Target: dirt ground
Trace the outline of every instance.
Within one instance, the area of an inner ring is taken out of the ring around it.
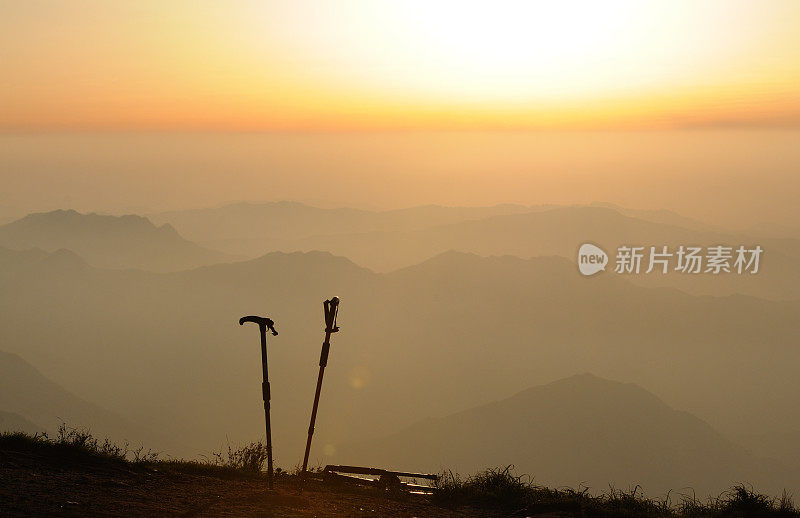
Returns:
[[[320,480],[307,482],[301,491],[300,478],[284,474],[277,482],[275,490],[267,492],[265,481],[259,478],[243,477],[232,479],[220,475],[196,473],[174,467],[151,467],[101,460],[76,462],[27,451],[0,451],[0,516],[198,516],[319,517],[368,517],[381,516],[404,517],[464,517],[468,516],[493,517],[498,515],[489,511],[467,508],[452,509],[438,506],[432,502],[430,496],[387,493],[376,488],[324,483]]]

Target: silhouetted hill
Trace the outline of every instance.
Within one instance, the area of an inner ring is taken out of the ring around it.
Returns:
[[[122,418],[115,414],[76,396],[44,376],[35,368],[16,354],[0,351],[0,408],[5,413],[0,415],[0,429],[10,430],[3,425],[7,420],[13,428],[30,433],[46,431],[52,434],[63,423],[72,428],[90,428],[97,437],[108,436],[120,442],[129,441],[133,444],[150,444],[154,441],[166,444],[172,444],[162,436],[151,433],[141,427]],[[64,352],[55,352],[56,356],[61,356]]]
[[[81,214],[73,210],[58,210],[52,212],[31,214],[23,218],[0,227],[0,246],[17,250],[37,248],[47,251],[54,251],[62,248],[71,250],[95,266],[109,268],[138,268],[156,271],[178,270],[221,261],[228,259],[225,254],[204,248],[184,239],[169,225],[155,226],[147,219],[136,215],[114,216],[94,214]]]
[[[464,473],[477,470],[481,466],[515,466],[517,472],[531,474],[539,484],[576,487],[583,484],[597,491],[612,486],[626,488],[640,484],[649,495],[691,487],[700,494],[716,494],[731,484],[755,480],[777,493],[785,487],[800,487],[800,472],[794,473],[776,464],[756,461],[700,419],[688,413],[674,410],[652,394],[634,384],[613,382],[587,373],[525,390],[509,398],[436,419],[427,419],[390,436],[344,448],[335,458],[339,463],[390,466],[400,470],[436,471],[445,468]]]

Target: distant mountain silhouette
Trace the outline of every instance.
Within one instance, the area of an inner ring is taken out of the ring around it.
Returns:
[[[656,392],[670,404],[703,417],[726,434],[790,430],[800,427],[800,395],[796,389],[800,303],[768,301],[751,297],[697,297],[672,289],[639,287],[616,275],[580,276],[573,262],[561,257],[486,257],[450,251],[417,265],[387,274],[378,274],[326,252],[271,253],[258,259],[164,274],[133,270],[98,270],[55,254],[51,261],[33,261],[0,283],[0,331],[5,349],[24,355],[46,372],[58,372],[62,385],[146,428],[177,436],[208,451],[231,441],[257,439],[263,431],[257,334],[238,325],[240,316],[256,313],[274,318],[280,335],[269,340],[273,428],[279,461],[293,464],[302,451],[322,337],[322,300],[336,294],[342,299],[339,321],[342,331],[334,337],[311,461],[326,463],[324,452],[356,439],[389,434],[420,419],[492,401],[530,385],[587,370],[609,378],[632,380]]]
[[[218,207],[165,212],[148,215],[152,221],[171,224],[181,233],[194,241],[226,243],[230,247],[243,247],[235,253],[258,254],[265,252],[264,243],[300,239],[322,235],[340,235],[398,231],[403,232],[420,230],[436,226],[497,216],[528,213],[560,208],[581,208],[550,205],[527,206],[515,204],[503,204],[481,207],[450,207],[435,205],[419,206],[402,209],[376,211],[348,208],[319,208],[297,202],[280,201],[276,202],[253,203],[245,202],[229,204]],[[590,206],[609,208],[622,214],[651,222],[678,226],[696,231],[720,231],[712,226],[667,210],[630,209],[609,203],[595,202]]]
[[[681,227],[686,229],[704,232],[725,232],[720,228],[692,218],[686,217],[673,211],[665,209],[633,209],[621,206],[616,204],[604,202],[595,202],[589,205],[595,207],[602,207],[611,209],[625,215],[651,222]]]
[[[470,474],[487,466],[515,465],[518,473],[530,474],[542,485],[577,487],[584,484],[596,491],[606,490],[609,484],[624,489],[640,484],[648,494],[692,488],[702,495],[719,492],[733,484],[748,481],[776,492],[800,485],[800,472],[794,473],[776,464],[756,461],[704,422],[691,414],[672,409],[651,393],[634,384],[613,382],[587,373],[525,390],[509,398],[436,419],[427,419],[387,437],[346,447],[333,458],[339,463],[388,466],[400,470],[438,471],[444,468]]]
[[[800,240],[785,239],[755,238],[751,235],[696,230],[625,215],[612,208],[575,206],[504,215],[500,215],[442,225],[435,225],[419,230],[330,235],[320,235],[273,244],[276,249],[284,251],[324,250],[347,257],[362,266],[383,272],[415,264],[448,250],[455,250],[483,255],[512,255],[524,258],[553,255],[565,257],[574,262],[581,244],[588,242],[601,246],[610,256],[609,273],[613,271],[616,250],[621,245],[650,247],[667,245],[674,251],[679,245],[708,247],[723,244],[734,247],[760,245],[764,251],[758,275],[690,275],[673,272],[665,276],[659,273],[643,274],[648,265],[644,260],[641,275],[629,276],[631,281],[644,285],[676,287],[694,294],[725,295],[740,293],[775,299],[800,299],[800,270],[795,266],[800,260]]]
[[[45,431],[44,427],[37,425],[18,414],[4,411],[0,411],[0,433],[9,432],[23,432],[29,434],[34,434],[41,433]]]
[[[546,255],[559,255],[575,261],[579,245],[589,242],[602,246],[613,259],[618,246],[668,246],[675,250],[678,246],[759,245],[765,250],[759,275],[721,275],[652,274],[632,276],[631,280],[642,285],[674,287],[698,295],[728,295],[739,293],[780,300],[800,299],[800,273],[795,266],[800,260],[800,239],[789,239],[793,234],[779,234],[766,228],[763,233],[749,230],[739,232],[727,231],[667,210],[630,209],[606,203],[569,206],[538,206],[502,205],[491,207],[450,207],[430,206],[380,212],[349,209],[322,209],[291,202],[236,204],[218,208],[164,213],[153,216],[158,221],[170,222],[194,240],[225,251],[251,257],[271,251],[285,252],[322,250],[347,257],[362,266],[384,272],[416,264],[449,249],[485,255],[514,255],[524,258]]]
[[[0,410],[0,429],[18,429],[32,433],[46,431],[53,434],[62,423],[75,428],[89,428],[97,436],[101,438],[107,436],[120,442],[129,441],[133,444],[143,444],[148,445],[153,442],[165,442],[165,437],[150,432],[141,427],[122,418],[114,413],[79,398],[44,376],[35,368],[16,354],[0,351]]]
[[[781,300],[800,298],[800,273],[795,266],[800,259],[800,240],[780,238],[773,232],[755,233],[726,231],[666,210],[640,210],[599,203],[588,206],[538,206],[502,205],[491,207],[450,207],[430,206],[380,212],[351,209],[320,209],[297,203],[278,202],[262,204],[235,204],[218,208],[157,214],[153,218],[173,224],[190,238],[218,249],[251,257],[271,251],[303,251],[322,250],[347,257],[362,266],[384,272],[416,264],[449,249],[485,255],[514,255],[524,258],[546,255],[560,255],[574,261],[580,244],[591,242],[604,248],[613,257],[618,246],[677,246],[760,245],[765,250],[759,275],[683,275],[673,272],[669,275],[654,274],[634,276],[631,280],[643,285],[676,287],[694,294],[725,295],[740,293]]]
[[[225,254],[204,248],[184,239],[169,225],[155,226],[147,219],[136,215],[114,216],[94,214],[82,214],[72,210],[58,210],[53,212],[32,214],[0,227],[0,246],[17,250],[36,248],[46,251],[53,251],[64,248],[73,251],[94,266],[108,268],[138,268],[156,271],[180,270],[230,259]]]
[[[497,216],[477,220],[437,226],[414,232],[391,232],[351,235],[321,236],[297,241],[300,249],[310,248],[330,251],[338,255],[345,255],[357,263],[379,271],[388,271],[418,263],[447,250],[455,250],[483,255],[514,255],[522,258],[545,255],[574,255],[580,242],[575,235],[593,236],[600,230],[603,235],[591,238],[604,245],[602,238],[628,219],[609,209],[582,209],[556,209],[542,212],[505,216]],[[649,224],[630,219],[629,223],[639,224],[644,232],[648,231]],[[602,216],[616,217],[616,221],[600,221]]]
[[[264,203],[235,203],[216,208],[199,209],[159,213],[148,216],[155,222],[172,224],[182,234],[195,241],[236,254],[258,256],[270,251],[279,249],[296,240],[322,235],[338,235],[420,230],[431,226],[483,218],[496,215],[529,212],[538,208],[507,204],[485,207],[448,207],[432,205],[385,211],[375,211],[347,208],[322,209],[296,202],[281,201]]]

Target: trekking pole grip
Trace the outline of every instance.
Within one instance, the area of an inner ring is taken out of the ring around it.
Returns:
[[[322,367],[326,367],[330,349],[330,343],[328,342],[324,342],[322,347],[320,359],[319,364]]]

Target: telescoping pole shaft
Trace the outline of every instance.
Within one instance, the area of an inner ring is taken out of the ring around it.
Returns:
[[[331,330],[326,328],[325,340],[323,344],[320,358],[318,378],[316,388],[307,440],[303,462],[302,473],[305,474],[307,467],[310,451],[314,430],[324,372],[327,362],[330,346],[330,340]]]
[[[274,322],[268,318],[251,315],[239,318],[239,324],[243,325],[248,322],[258,324],[259,328],[260,336],[262,367],[262,395],[264,407],[266,430],[266,441],[268,468],[267,480],[269,489],[273,489],[273,464],[270,414],[270,386],[268,378],[267,348],[266,343],[266,334],[268,329],[276,337],[278,333],[274,326]]]
[[[264,326],[261,326],[261,342],[262,364],[262,394],[265,414],[267,455],[268,469],[267,475],[268,481],[268,488],[273,490],[273,466],[272,447],[271,432],[270,409],[270,401],[271,397],[270,390],[270,385],[268,379],[268,369],[266,345],[266,330]]]
[[[331,334],[337,332],[339,328],[336,323],[339,301],[339,297],[333,297],[329,300],[324,301],[325,338],[320,356],[318,377],[308,433],[301,475],[305,475],[307,468],[313,436],[324,373],[329,354]]]

